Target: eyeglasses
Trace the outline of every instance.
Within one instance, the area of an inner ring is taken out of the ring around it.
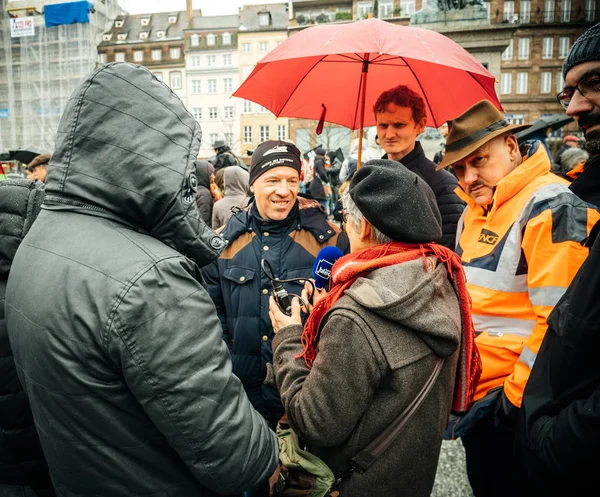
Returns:
[[[344,209],[343,208],[340,212],[342,221],[345,225],[346,224],[348,223],[348,216],[349,218],[348,212]]]
[[[566,109],[569,105],[572,98],[576,90],[580,92],[580,94],[590,100],[597,99],[600,95],[600,75],[590,75],[577,83],[574,87],[566,88],[556,96],[559,103]]]

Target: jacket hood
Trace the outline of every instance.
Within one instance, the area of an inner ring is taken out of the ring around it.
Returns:
[[[375,270],[365,277],[360,278],[344,293],[360,305],[386,320],[413,331],[439,356],[447,357],[453,354],[459,343],[462,329],[458,299],[456,293],[448,279],[446,267],[441,263],[436,266],[428,259],[429,269],[425,271],[423,259],[419,259]]]
[[[44,197],[44,183],[24,180],[7,180],[0,182],[0,280],[7,279],[12,261],[21,242],[29,230],[40,211]]]
[[[208,161],[195,160],[195,170],[198,182],[198,186],[203,186],[206,188],[210,189],[210,175],[214,173],[214,168]]]
[[[249,173],[240,167],[235,166],[231,166],[224,169],[224,184],[225,196],[250,196],[249,183]]]
[[[111,63],[98,68],[82,81],[73,93],[62,116],[57,133],[56,146],[48,171],[44,208],[77,210],[89,214],[108,218],[130,226],[159,240],[203,266],[216,259],[226,242],[203,222],[194,199],[197,182],[194,162],[200,147],[201,129],[178,97],[144,67],[126,63]]]

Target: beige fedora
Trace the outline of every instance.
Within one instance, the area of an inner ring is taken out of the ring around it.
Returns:
[[[439,170],[453,164],[462,159],[493,138],[509,131],[517,132],[528,128],[532,125],[522,125],[510,124],[499,110],[489,100],[482,100],[466,110],[463,114],[452,120],[448,121],[448,134],[445,149],[445,154],[441,162],[436,169]]]

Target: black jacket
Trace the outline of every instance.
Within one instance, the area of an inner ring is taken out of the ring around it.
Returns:
[[[209,163],[205,161],[196,161],[195,164],[197,180],[198,181],[196,189],[195,200],[201,216],[205,223],[211,226],[212,222],[212,216],[214,201],[210,189],[210,178]]]
[[[581,267],[571,284],[548,318],[548,328],[525,390],[519,421],[519,444],[530,483],[530,495],[548,496],[583,495],[598,495],[598,484],[595,478],[600,457],[600,238],[600,221],[593,228],[588,243],[592,244],[589,256]],[[600,156],[587,163],[585,170],[570,188],[586,202],[600,207]]]
[[[456,177],[444,170],[436,171],[436,164],[431,161],[426,157],[419,141],[417,141],[413,150],[400,161],[406,167],[411,171],[420,176],[432,189],[436,197],[437,203],[442,219],[442,229],[443,235],[439,243],[455,251],[456,245],[457,223],[465,207],[464,203],[454,192],[458,184]],[[388,158],[386,153],[383,158]]]
[[[28,399],[18,377],[11,347],[9,341],[4,309],[6,286],[11,264],[18,247],[39,213],[43,199],[43,183],[26,180],[7,180],[0,182],[0,484],[31,486],[44,495],[53,495],[48,469],[35,427]]]
[[[48,172],[43,209],[16,253],[7,284],[6,307],[8,330],[21,381],[27,393],[57,495],[66,497],[109,496],[195,497],[239,493],[264,481],[275,469],[278,454],[276,437],[249,402],[240,381],[232,374],[229,353],[221,338],[221,326],[201,276],[200,267],[217,258],[225,242],[201,220],[194,199],[194,162],[200,146],[200,128],[175,94],[143,67],[125,63],[104,64],[82,81],[69,101],[58,128],[56,148]]]
[[[327,197],[325,190],[324,184],[328,181],[327,169],[325,167],[325,160],[324,156],[316,155],[314,159],[314,177],[310,185],[310,195],[314,198],[318,200],[325,200]]]

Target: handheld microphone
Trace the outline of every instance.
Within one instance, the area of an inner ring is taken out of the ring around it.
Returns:
[[[312,271],[312,276],[315,281],[316,288],[329,290],[330,281],[332,268],[335,262],[344,255],[340,249],[334,246],[327,246],[320,250],[315,260]]]

